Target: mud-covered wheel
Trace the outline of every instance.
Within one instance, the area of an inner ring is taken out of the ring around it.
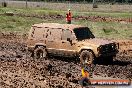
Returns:
[[[87,63],[92,64],[93,62],[94,57],[92,52],[87,50],[83,50],[80,55],[80,60],[81,64]]]
[[[47,54],[46,48],[42,46],[38,46],[34,51],[34,58],[38,59],[41,58],[46,58]]]

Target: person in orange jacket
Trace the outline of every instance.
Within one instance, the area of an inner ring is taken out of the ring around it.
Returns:
[[[66,20],[67,24],[71,24],[71,20],[72,16],[70,9],[69,9],[67,14],[66,15]]]
[[[81,70],[82,78],[80,82],[81,85],[83,86],[87,86],[91,84],[90,81],[90,76],[91,64],[84,64]]]

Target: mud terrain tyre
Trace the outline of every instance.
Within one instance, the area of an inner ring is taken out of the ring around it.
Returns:
[[[42,46],[38,46],[34,51],[34,57],[35,59],[46,58],[47,57],[47,53],[46,48]]]
[[[93,61],[94,57],[92,52],[87,50],[83,50],[80,55],[80,60],[81,64],[85,64],[83,63],[87,62],[91,64],[93,64]]]

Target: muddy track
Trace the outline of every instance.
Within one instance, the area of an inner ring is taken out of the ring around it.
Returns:
[[[8,33],[8,38],[6,34],[4,34],[1,36],[0,43],[0,87],[5,88],[20,88],[18,87],[27,88],[49,88],[49,86],[52,88],[80,88],[82,87],[78,84],[78,80],[79,80],[81,76],[80,69],[80,64],[77,63],[73,61],[65,60],[64,59],[64,58],[54,58],[39,59],[37,60],[30,57],[30,53],[26,51],[26,42],[25,42],[21,39],[22,37],[18,38],[14,38],[13,34],[11,37]],[[97,76],[104,77],[118,78],[125,79],[132,79],[132,52],[130,51],[125,50],[125,51],[119,53],[112,64],[107,64],[97,63],[94,70],[93,74]],[[50,73],[48,66],[50,64],[52,65],[52,69]],[[26,38],[26,36],[24,36],[25,40]],[[95,88],[93,87],[88,87],[91,88]],[[124,46],[126,45],[121,45]]]
[[[100,16],[73,16],[72,19],[75,20],[86,20],[96,22],[113,22],[128,23],[132,23],[132,18],[116,18],[112,17]],[[28,17],[34,17],[44,19],[65,19],[65,16],[59,14],[49,15],[41,15],[33,14],[29,15],[21,13],[22,14],[18,13],[20,14],[6,13],[4,14],[0,14],[0,15],[13,16]]]

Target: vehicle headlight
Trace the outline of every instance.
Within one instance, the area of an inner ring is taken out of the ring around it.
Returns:
[[[97,49],[98,53],[102,47],[102,45],[98,47]]]
[[[119,49],[119,43],[114,43],[113,46],[115,46],[111,48]]]
[[[118,49],[119,49],[119,43],[116,44]]]

